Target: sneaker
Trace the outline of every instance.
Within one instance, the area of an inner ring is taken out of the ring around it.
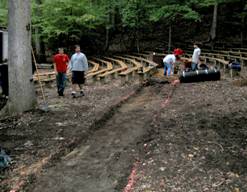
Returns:
[[[59,93],[59,96],[63,97],[64,95],[64,93]]]
[[[72,98],[76,98],[76,93],[74,92],[71,93]]]
[[[62,91],[58,91],[58,95],[60,96],[64,96],[64,93]]]
[[[80,91],[80,96],[85,96],[84,92],[82,91]]]

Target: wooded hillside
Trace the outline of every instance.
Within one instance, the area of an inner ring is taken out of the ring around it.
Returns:
[[[92,0],[55,0],[51,1],[47,0],[32,0],[33,15],[32,19],[33,27],[33,42],[38,53],[42,52],[46,49],[53,49],[59,46],[63,46],[68,48],[76,43],[81,44],[85,52],[90,53],[101,53],[104,51],[123,51],[160,48],[167,50],[169,45],[172,47],[182,47],[195,40],[202,42],[205,46],[236,47],[242,47],[246,46],[247,40],[247,6],[245,0],[151,0]],[[7,23],[7,0],[0,0],[0,26],[6,27]]]

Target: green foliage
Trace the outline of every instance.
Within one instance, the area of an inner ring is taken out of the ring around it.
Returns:
[[[170,25],[171,23],[183,20],[194,22],[195,21],[200,21],[201,15],[197,12],[202,7],[212,6],[217,3],[227,3],[241,0],[79,0],[32,0],[32,10],[33,8],[32,20],[33,28],[38,28],[39,34],[47,43],[51,40],[62,38],[68,39],[72,37],[78,39],[80,39],[83,35],[91,33],[97,29],[119,29],[119,31],[125,28],[136,31],[144,29],[153,23],[158,22]],[[7,0],[0,0],[0,26],[7,27]]]
[[[33,14],[33,26],[41,29],[43,37],[48,40],[52,38],[55,38],[59,36],[67,36],[71,34],[80,36],[81,33],[86,30],[93,29],[102,23],[103,17],[103,10],[96,6],[92,6],[89,1],[86,0],[78,2],[77,0],[55,0],[51,1],[49,0],[45,0],[39,5],[35,4],[34,9],[41,12],[38,14]]]
[[[198,13],[190,8],[189,6],[185,5],[171,4],[173,5],[167,5],[160,7],[162,8],[157,8],[153,10],[151,15],[150,17],[151,21],[158,21],[162,19],[167,21],[169,24],[177,19],[184,19],[196,21],[200,20],[200,17]]]
[[[206,7],[211,6],[217,4],[224,4],[234,2],[239,2],[242,0],[190,0],[190,3],[194,3],[193,4],[198,6],[199,7]]]
[[[0,27],[7,27],[7,12],[8,14],[7,7],[7,0],[0,0]]]
[[[149,20],[149,4],[147,0],[131,0],[129,1],[125,1],[120,12],[122,19],[122,23],[124,27],[127,26],[131,28],[140,28],[146,25]]]

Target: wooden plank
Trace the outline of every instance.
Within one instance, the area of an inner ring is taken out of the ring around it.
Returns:
[[[100,66],[99,64],[91,60],[89,60],[89,64],[93,65],[93,68],[87,73],[93,73],[99,70]]]
[[[103,60],[104,59],[96,58],[94,56],[94,59],[100,62],[101,62],[101,63],[106,65],[108,70],[112,70],[113,68],[113,66],[111,62]]]
[[[128,67],[125,62],[121,61],[121,60],[108,57],[104,57],[107,59],[111,61],[113,61],[121,66],[121,68],[126,69],[128,69]]]
[[[135,56],[130,55],[126,55],[126,57],[129,57],[140,61],[144,61],[146,63],[150,66],[157,67],[158,65],[158,64],[150,60],[143,58]]]
[[[122,59],[122,60],[130,62],[130,64],[132,64],[134,68],[137,68],[137,70],[142,68],[144,66],[139,62],[138,62],[135,60],[130,58],[119,56],[115,56],[115,58]]]

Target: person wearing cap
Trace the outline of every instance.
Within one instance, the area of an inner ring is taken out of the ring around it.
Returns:
[[[194,71],[198,69],[198,65],[200,64],[200,60],[201,50],[198,45],[198,43],[194,43],[194,50],[192,58],[192,62],[191,67],[192,71]]]
[[[173,53],[174,54],[170,54],[166,55],[167,56],[163,59],[164,67],[164,75],[167,76],[173,75],[174,71],[173,72],[174,68],[174,64],[175,64],[178,59],[179,61],[179,55],[183,54],[183,51],[180,49],[175,49]]]

